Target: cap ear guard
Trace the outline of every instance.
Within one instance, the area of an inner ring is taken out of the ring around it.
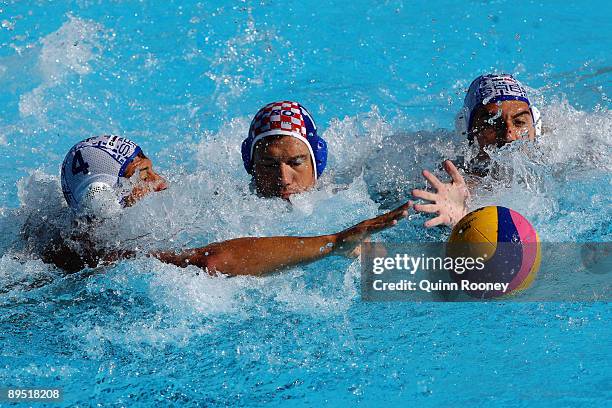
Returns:
[[[253,174],[252,171],[251,155],[250,142],[252,139],[250,132],[249,131],[249,136],[242,142],[241,149],[241,153],[244,167],[248,174]]]
[[[316,126],[308,110],[302,106],[301,107],[307,134],[307,140],[311,147],[315,161],[314,165],[317,173],[317,178],[321,176],[326,166],[327,160],[327,144],[325,140],[318,136]]]
[[[327,159],[327,144],[325,140],[316,135],[315,137],[309,138],[308,142],[309,142],[312,148],[315,159],[315,163],[314,163],[317,173],[317,177],[320,177],[326,167]]]
[[[107,183],[95,181],[87,186],[80,197],[78,207],[78,211],[81,213],[100,216],[104,218],[115,214],[121,210],[121,206],[118,201],[114,188]]]

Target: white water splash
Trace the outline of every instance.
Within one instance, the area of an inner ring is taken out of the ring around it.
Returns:
[[[82,77],[88,75],[91,71],[91,64],[97,57],[98,49],[103,28],[99,23],[68,15],[68,20],[56,31],[46,36],[40,40],[40,49],[36,63],[41,83],[35,89],[20,96],[19,103],[19,111],[22,118],[31,116],[42,122],[46,122],[47,106],[48,102],[46,99],[48,90],[62,83],[73,74]]]

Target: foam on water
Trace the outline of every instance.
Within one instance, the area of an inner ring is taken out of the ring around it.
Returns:
[[[419,172],[423,168],[432,168],[446,157],[455,157],[466,152],[466,144],[451,132],[444,131],[409,134],[396,132],[375,109],[369,114],[334,122],[323,134],[332,147],[331,159],[330,170],[317,189],[294,198],[291,205],[279,199],[261,200],[251,190],[243,168],[238,147],[248,122],[242,118],[232,121],[218,134],[213,134],[189,148],[197,158],[198,166],[194,174],[180,173],[168,176],[172,184],[169,190],[149,196],[137,205],[101,222],[93,234],[96,240],[107,244],[146,252],[155,249],[180,249],[243,236],[312,235],[337,231],[377,213],[380,199],[395,204],[408,199],[410,190],[425,185]],[[497,166],[496,176],[487,176],[473,194],[472,208],[493,204],[506,206],[521,212],[533,222],[543,240],[573,241],[595,229],[599,230],[599,239],[610,237],[610,230],[605,221],[610,211],[610,198],[601,192],[609,187],[611,115],[607,111],[590,113],[576,111],[567,104],[556,104],[543,109],[547,132],[536,142],[519,142],[491,152],[493,167]],[[19,182],[20,209],[5,209],[1,219],[8,232],[2,242],[5,256],[35,257],[44,235],[41,229],[65,231],[74,228],[71,214],[64,202],[57,176],[36,171]],[[399,240],[421,239],[421,233],[411,234],[426,217],[413,215],[405,225],[385,233],[386,237]],[[172,270],[173,279],[184,270],[159,264],[157,268]],[[29,230],[25,246],[19,236],[26,225]],[[550,120],[566,117],[566,125],[560,127]],[[575,203],[571,212],[566,209],[567,202]],[[5,282],[13,280],[6,273]],[[585,210],[575,211],[578,204]],[[216,309],[206,302],[208,310]],[[447,177],[438,169],[440,178]],[[149,260],[149,267],[158,261]],[[202,300],[192,299],[197,305]]]

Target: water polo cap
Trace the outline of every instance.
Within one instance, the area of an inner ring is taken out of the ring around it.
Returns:
[[[310,114],[303,106],[296,102],[288,101],[280,101],[268,104],[258,111],[251,123],[248,136],[243,142],[241,150],[244,167],[249,174],[253,174],[253,153],[256,143],[263,138],[270,136],[284,135],[293,137],[305,143],[310,153],[313,162],[315,180],[323,173],[327,160],[327,145],[324,139],[318,136],[315,123]]]
[[[61,170],[61,183],[64,196],[69,206],[76,210],[82,210],[85,205],[92,202],[93,198],[98,195],[107,196],[112,193],[119,182],[119,178],[124,176],[126,168],[141,150],[139,146],[128,139],[116,136],[100,136],[86,139],[73,146],[65,157]]]
[[[471,142],[473,138],[468,131],[470,128],[473,118],[478,106],[498,102],[510,100],[518,100],[527,103],[530,108],[533,120],[536,136],[541,136],[541,123],[539,110],[532,105],[528,97],[525,87],[517,80],[509,74],[490,74],[480,76],[473,81],[470,86],[464,100],[464,105],[456,120],[456,126],[461,133],[466,133]]]

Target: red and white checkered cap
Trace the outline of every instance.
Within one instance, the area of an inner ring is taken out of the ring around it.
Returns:
[[[307,135],[306,128],[302,114],[302,110],[299,103],[290,101],[280,101],[271,103],[262,108],[256,115],[251,124],[250,131],[253,137],[258,138],[261,136],[276,135],[294,135],[302,137],[306,139]]]
[[[313,170],[315,174],[315,180],[317,177],[315,156],[308,139],[308,130],[303,116],[309,114],[299,103],[291,101],[280,101],[270,103],[258,111],[250,125],[249,134],[249,158],[253,158],[253,150],[257,142],[265,137],[281,135],[290,136],[298,139],[306,145],[310,153],[313,165]],[[309,117],[310,122],[314,124],[311,118]]]

